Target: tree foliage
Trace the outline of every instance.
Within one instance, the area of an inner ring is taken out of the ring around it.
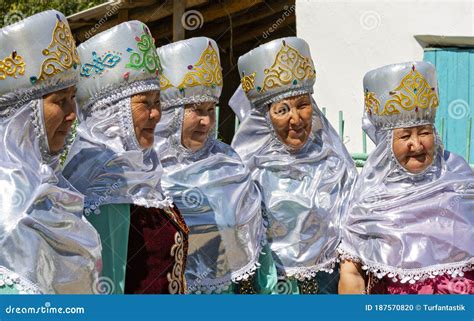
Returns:
[[[30,0],[0,0],[0,27],[2,27],[16,22],[37,13],[50,9],[58,10],[67,16],[95,6],[108,1],[103,0],[77,0],[73,1],[69,0],[38,0],[34,1]]]

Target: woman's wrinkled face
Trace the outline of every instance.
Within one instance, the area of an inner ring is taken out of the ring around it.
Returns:
[[[396,158],[401,165],[410,172],[415,173],[421,172],[429,166],[433,162],[435,147],[435,137],[432,125],[425,125],[416,127],[393,129],[393,152]]]
[[[187,148],[193,151],[196,151],[202,148],[216,122],[215,103],[211,102],[205,102],[207,103],[191,104],[185,105],[184,117],[181,140],[183,145]]]
[[[141,147],[146,148],[152,147],[154,140],[154,132],[157,124],[161,118],[160,99],[160,92],[157,90],[136,94],[131,97],[131,106],[134,129],[137,140]]]
[[[272,104],[269,109],[270,117],[275,131],[282,142],[293,149],[300,149],[306,142],[310,134],[312,126],[312,108],[310,96],[306,94],[288,98]]]
[[[64,146],[65,140],[73,123],[76,118],[76,104],[75,99],[76,89],[75,85],[61,90],[47,94],[43,96],[43,110],[45,126],[50,153],[58,153]]]

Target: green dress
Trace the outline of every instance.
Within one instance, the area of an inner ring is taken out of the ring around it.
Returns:
[[[101,277],[102,282],[106,282],[112,285],[110,289],[110,294],[123,294],[125,287],[125,276],[127,261],[128,240],[130,224],[130,204],[107,204],[99,207],[100,213],[96,214],[92,213],[86,216],[89,221],[96,229],[101,237],[102,245],[102,265],[103,265]]]
[[[5,275],[1,273],[0,274],[0,295],[3,294],[19,294],[20,291],[16,288],[16,284],[7,280]]]
[[[100,213],[96,214],[92,213],[86,216],[89,221],[96,229],[100,235],[102,243],[102,258],[103,262],[102,277],[104,281],[113,284],[111,290],[111,294],[123,294],[125,287],[125,276],[127,257],[128,242],[130,223],[130,208],[129,204],[107,204],[99,207]],[[277,274],[275,265],[268,244],[264,246],[259,258],[260,267],[257,269],[255,274],[246,282],[233,283],[226,291],[220,292],[223,294],[248,294],[252,293],[261,294],[271,294],[277,283]]]
[[[40,293],[38,289],[28,280],[22,278],[18,275],[1,266],[0,267],[0,295],[5,294],[35,294]]]
[[[227,289],[217,292],[212,292],[209,294],[272,294],[277,283],[277,272],[271,252],[270,248],[267,243],[263,248],[259,257],[259,263],[260,265],[253,275],[246,280],[231,284]]]
[[[261,252],[259,257],[259,261],[260,267],[256,271],[254,275],[246,281],[240,282],[232,285],[226,293],[245,294],[271,294],[274,290],[277,283],[277,272],[276,268],[271,252],[270,248],[267,243],[263,248]]]

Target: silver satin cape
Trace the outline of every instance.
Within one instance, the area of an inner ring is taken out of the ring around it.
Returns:
[[[163,187],[168,194],[173,197],[174,202],[183,215],[190,230],[187,264],[185,274],[190,292],[201,293],[221,292],[228,289],[230,283],[249,278],[259,266],[258,259],[264,240],[264,228],[261,214],[260,195],[251,179],[250,173],[234,150],[229,146],[215,139],[215,129],[211,131],[207,140],[202,148],[195,152],[190,151],[181,144],[181,135],[184,116],[184,105],[163,110],[162,118],[155,131],[156,139],[155,147],[158,151],[164,168]]]
[[[363,263],[361,268],[373,273],[379,278],[387,276],[395,281],[414,283],[419,280],[447,273],[454,277],[472,269],[474,262],[474,227],[474,172],[463,158],[445,150],[439,137],[435,131],[435,155],[433,163],[420,174],[409,173],[395,158],[392,150],[393,130],[389,129],[377,131],[365,113],[362,126],[377,146],[369,157],[359,177],[351,203],[340,248],[341,258]]]
[[[16,282],[20,293],[94,293],[101,264],[100,258],[101,246],[98,234],[82,215],[83,209],[83,196],[72,188],[59,171],[59,155],[51,156],[49,152],[43,117],[43,98],[37,98],[29,101],[15,111],[12,116],[0,117],[0,202],[1,206],[0,239],[1,248],[0,259],[0,272]],[[68,86],[63,84],[57,90]]]
[[[241,124],[233,140],[232,145],[250,170],[253,178],[262,194],[265,220],[267,224],[267,237],[280,276],[294,277],[300,280],[315,277],[318,271],[332,272],[337,259],[337,247],[340,241],[340,220],[346,208],[346,202],[357,174],[353,161],[333,128],[312,99],[312,128],[310,136],[304,146],[298,150],[292,150],[279,140],[273,128],[268,112],[268,108],[251,106],[250,111]],[[277,97],[280,99],[301,94],[294,91],[289,91]],[[235,95],[245,95],[240,87]],[[233,110],[241,110],[245,107],[238,105]]]

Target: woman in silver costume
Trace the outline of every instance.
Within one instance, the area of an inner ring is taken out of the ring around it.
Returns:
[[[71,187],[59,171],[59,157],[70,138],[70,129],[75,117],[75,97],[79,60],[74,41],[65,16],[57,11],[44,11],[0,30],[0,154],[0,293],[95,293],[101,264],[101,244],[98,234],[82,215],[84,197]]]
[[[434,126],[434,122],[439,103],[435,67],[427,62],[408,62],[381,67],[369,72],[364,76],[365,106],[363,128],[376,145],[375,150],[370,155],[359,177],[344,226],[343,240],[339,249],[342,261],[339,293],[363,293],[376,294],[393,293],[427,294],[474,293],[473,257],[474,189],[474,172],[463,158],[445,150]]]
[[[243,93],[236,93],[234,100],[240,102],[233,107],[238,115],[245,115],[234,139],[232,145],[252,172],[252,176],[262,194],[264,218],[268,225],[267,236],[279,276],[275,293],[337,293],[338,272],[333,272],[337,259],[336,247],[339,243],[340,223],[356,174],[354,163],[335,131],[318,108],[311,96],[316,75],[307,43],[302,39],[292,37],[275,40],[260,46],[239,58],[238,64]],[[250,102],[250,107],[244,102],[243,92]]]
[[[79,119],[76,139],[69,153],[63,173],[75,188],[85,195],[85,214],[100,234],[103,244],[103,260],[102,287],[111,293],[184,293],[186,289],[183,271],[186,263],[187,243],[187,228],[180,214],[172,204],[172,200],[164,195],[161,188],[162,166],[153,148],[155,127],[161,118],[159,83],[158,76],[160,65],[153,39],[147,26],[138,21],[130,21],[118,25],[91,38],[79,46],[78,51],[82,61],[78,91]]]
[[[190,228],[188,262],[185,274],[190,293],[270,293],[276,282],[275,268],[267,246],[264,245],[265,238],[260,203],[260,195],[252,181],[250,173],[234,150],[215,138],[216,107],[222,88],[223,80],[217,45],[214,40],[203,37],[184,40],[157,49],[164,69],[161,77],[163,116],[162,122],[157,126],[157,142],[155,146],[160,156],[165,172],[163,179],[163,188],[172,196]]]

